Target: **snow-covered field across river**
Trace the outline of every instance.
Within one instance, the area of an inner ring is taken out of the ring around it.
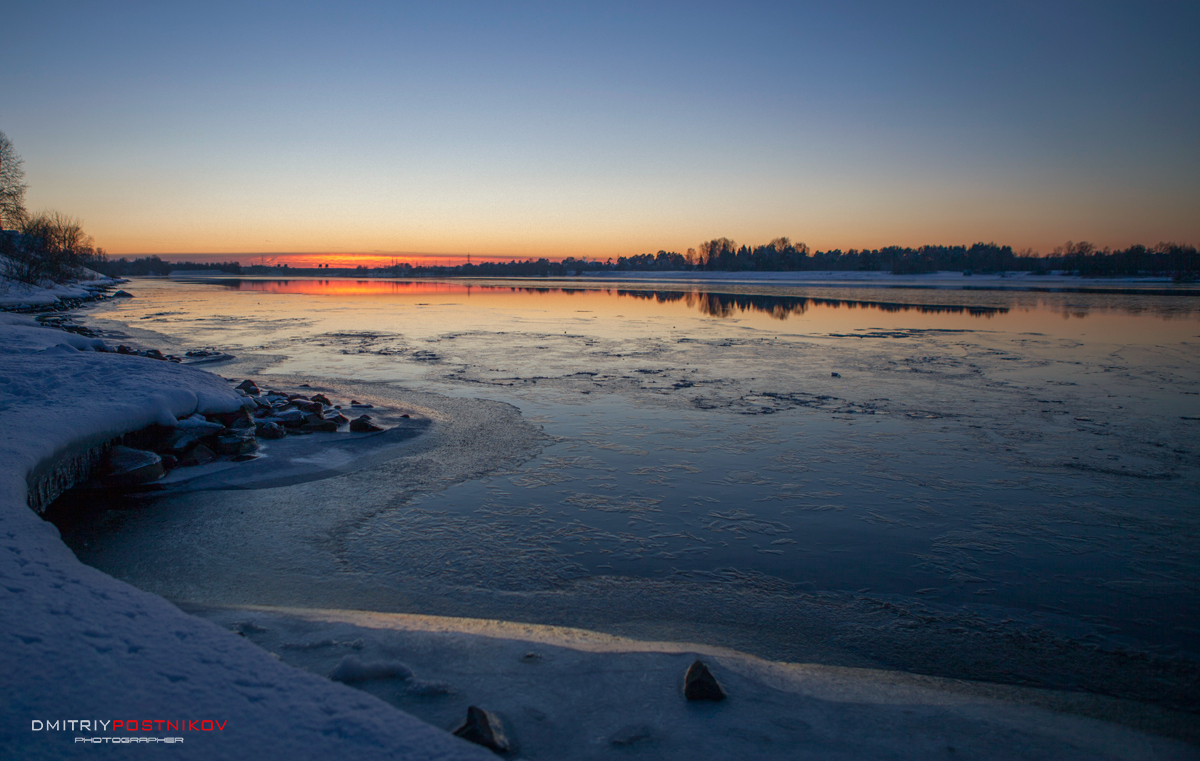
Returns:
[[[1200,291],[1168,284],[1054,282],[1037,291],[979,280],[962,290],[961,276],[893,281],[578,281],[136,280],[123,286],[135,298],[101,303],[79,316],[109,343],[139,344],[172,353],[209,347],[237,358],[204,366],[222,376],[413,411],[430,429],[416,441],[371,445],[338,439],[265,442],[257,460],[171,474],[165,488],[90,504],[77,496],[57,525],[81,562],[184,607],[191,628],[205,617],[301,668],[326,676],[352,663],[394,664],[356,686],[437,726],[449,728],[476,703],[503,715],[525,758],[685,757],[706,746],[720,757],[1195,757],[1200,690]],[[100,414],[89,369],[57,380],[45,341],[3,353],[6,377],[4,421],[50,415],[44,448],[5,468],[26,473],[72,440],[52,415],[61,398],[65,415]],[[17,517],[5,502],[16,579],[25,534],[35,534],[59,582],[141,594],[77,563],[32,512]],[[696,707],[679,697],[683,671],[697,654],[711,663],[730,700]],[[63,363],[168,363],[59,348]],[[30,683],[31,703],[8,707],[6,721],[54,703],[48,685]],[[183,394],[147,417],[190,414],[200,402]],[[74,644],[56,667],[100,658]],[[101,613],[87,613],[85,629],[110,637]],[[210,744],[215,754],[242,757],[232,745]],[[5,609],[15,614],[21,593],[8,590]]]

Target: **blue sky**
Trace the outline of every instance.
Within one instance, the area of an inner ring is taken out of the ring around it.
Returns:
[[[25,159],[29,205],[78,215],[101,245],[116,253],[326,251],[608,256],[688,247],[721,234],[751,244],[786,235],[817,248],[995,241],[1045,251],[1069,239],[1115,246],[1163,240],[1200,241],[1200,3],[609,3],[590,5],[538,3],[367,3],[205,4],[41,2],[6,9],[6,43],[0,50],[0,126]]]

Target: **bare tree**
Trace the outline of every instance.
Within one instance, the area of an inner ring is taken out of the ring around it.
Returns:
[[[23,160],[14,150],[11,142],[4,133],[0,131],[0,231],[19,228],[28,216],[24,206],[24,197],[26,186],[24,182]]]
[[[38,284],[45,280],[60,282],[80,276],[80,269],[98,255],[93,239],[85,233],[79,220],[59,212],[45,211],[25,219],[18,237],[0,239],[0,250],[4,255],[4,274],[13,279],[32,284]]]

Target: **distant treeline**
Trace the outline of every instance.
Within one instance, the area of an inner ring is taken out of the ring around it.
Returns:
[[[1039,255],[1029,251],[1016,254],[1010,246],[979,242],[968,246],[927,245],[916,248],[893,246],[877,249],[812,251],[804,244],[781,238],[760,246],[740,246],[726,238],[717,238],[685,253],[663,251],[618,259],[612,269],[651,271],[688,270],[739,271],[887,271],[896,274],[920,274],[941,271],[967,271],[983,273],[1022,271],[1043,274],[1056,271],[1090,277],[1154,275],[1193,276],[1200,272],[1200,254],[1194,246],[1162,242],[1152,248],[1140,245],[1118,250],[1098,249],[1086,242],[1069,242],[1049,255]]]
[[[413,267],[406,265],[382,269],[405,275],[451,275],[541,277],[612,271],[882,271],[897,274],[921,274],[942,271],[959,271],[977,273],[1030,272],[1044,275],[1054,271],[1088,277],[1150,276],[1170,276],[1180,280],[1194,280],[1200,273],[1200,254],[1194,246],[1163,242],[1151,248],[1139,244],[1122,250],[1098,249],[1086,242],[1070,242],[1046,256],[1029,251],[1017,253],[1009,246],[981,242],[966,246],[927,245],[916,248],[893,246],[878,249],[811,251],[806,245],[779,238],[766,245],[741,246],[726,238],[719,237],[685,253],[662,251],[603,261],[571,258],[556,263],[546,259],[460,265],[453,267]]]
[[[166,275],[175,270],[209,270],[241,275],[274,275],[285,269],[290,275],[429,277],[458,276],[489,277],[556,277],[615,271],[880,271],[898,274],[921,274],[945,271],[980,273],[1028,272],[1039,275],[1054,272],[1093,277],[1169,276],[1181,281],[1195,281],[1200,274],[1200,254],[1195,246],[1164,242],[1152,247],[1137,245],[1124,249],[1098,249],[1086,242],[1069,242],[1046,256],[1027,251],[1017,253],[1009,246],[981,242],[966,246],[927,245],[916,248],[890,246],[878,249],[812,251],[805,245],[782,237],[762,246],[739,245],[730,239],[718,237],[684,253],[663,251],[605,260],[568,257],[557,263],[547,258],[463,264],[455,266],[415,266],[405,263],[379,268],[299,268],[225,263],[166,262],[155,256],[133,259],[110,259],[101,254],[90,257],[86,265],[109,276]]]
[[[111,259],[101,254],[90,258],[85,265],[91,269],[111,277],[146,276],[164,276],[175,270],[202,270],[217,271],[232,274],[244,274],[241,265],[235,261],[219,263],[179,262],[165,262],[158,255],[128,260],[124,258]]]

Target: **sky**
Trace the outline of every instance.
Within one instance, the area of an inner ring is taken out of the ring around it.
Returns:
[[[1200,242],[1200,2],[888,2],[588,3],[462,2],[106,3],[0,0],[6,7],[0,61],[0,127],[25,161],[28,206],[73,214],[111,255],[196,254],[269,256],[280,252],[370,254],[379,261],[419,254],[484,258],[601,257],[686,249],[720,236],[755,245],[783,235],[821,249],[993,241],[1045,253],[1069,240],[1114,247],[1167,241]]]

